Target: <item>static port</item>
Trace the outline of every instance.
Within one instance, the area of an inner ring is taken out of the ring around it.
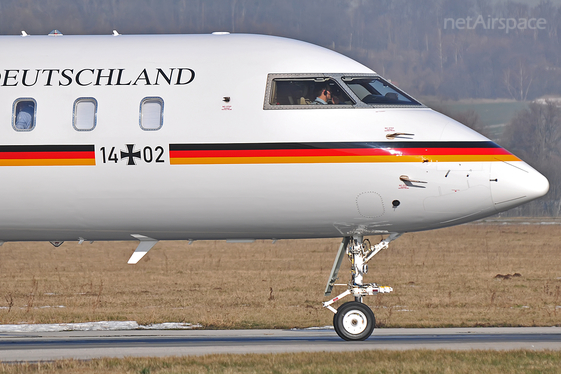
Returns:
[[[393,200],[392,202],[392,206],[395,208],[399,206],[400,205],[400,201],[398,200]]]

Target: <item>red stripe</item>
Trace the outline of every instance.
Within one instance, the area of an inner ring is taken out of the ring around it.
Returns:
[[[284,157],[337,156],[381,156],[396,155],[394,156],[407,155],[411,156],[420,155],[509,155],[510,153],[502,148],[417,148],[395,149],[389,148],[385,149],[381,148],[354,148],[352,149],[298,149],[264,150],[239,150],[182,151],[170,151],[170,158],[194,158],[217,157]]]
[[[285,150],[239,150],[211,151],[170,151],[170,157],[187,158],[218,157],[295,157],[318,156],[334,156],[357,155],[387,155],[389,152],[378,149],[373,150],[369,149],[289,149]]]
[[[88,151],[78,152],[66,152],[61,152],[0,152],[0,159],[95,159],[95,152]]]
[[[510,155],[509,152],[502,148],[428,148],[430,149],[425,148],[421,149],[402,149],[404,155],[506,155]]]

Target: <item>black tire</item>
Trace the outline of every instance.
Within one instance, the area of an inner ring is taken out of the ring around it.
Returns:
[[[337,314],[336,312],[333,316],[333,325],[334,329],[337,334],[337,335],[341,336],[338,329],[337,322]]]
[[[373,332],[375,325],[375,317],[371,309],[365,304],[354,301],[348,302],[339,307],[334,317],[334,329],[341,338],[347,341],[362,341],[367,339]]]

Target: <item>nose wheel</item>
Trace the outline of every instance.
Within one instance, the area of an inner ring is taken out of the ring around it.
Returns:
[[[341,338],[348,341],[362,341],[367,339],[371,335],[375,325],[375,317],[371,309],[366,305],[360,302],[352,301],[353,302],[348,302],[339,307],[336,314],[334,315],[333,322],[334,329]]]
[[[333,324],[336,333],[343,339],[349,341],[361,341],[367,339],[373,332],[375,325],[375,317],[371,309],[366,305],[362,303],[363,297],[394,291],[391,287],[380,286],[375,283],[364,284],[363,277],[368,271],[367,262],[382,249],[387,248],[389,243],[402,234],[394,232],[375,246],[371,246],[368,240],[363,241],[361,236],[343,238],[327,284],[325,295],[330,295],[336,280],[343,257],[347,255],[351,263],[351,281],[347,284],[341,284],[341,286],[347,286],[347,290],[329,301],[323,303],[323,306],[334,313]],[[336,309],[331,305],[349,295],[353,296],[355,301],[345,303]]]

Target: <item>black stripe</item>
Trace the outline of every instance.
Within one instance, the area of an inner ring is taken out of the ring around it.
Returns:
[[[95,152],[95,145],[0,145],[0,152]]]
[[[212,144],[208,143],[204,144],[170,144],[170,151],[206,151],[211,150],[215,151],[226,150],[273,150],[324,149],[377,148],[383,149],[408,148],[500,148],[498,145],[490,141],[478,141],[468,142],[464,141],[452,142],[439,141],[417,142],[396,142],[391,141],[387,142],[320,142],[298,143],[216,143]]]

